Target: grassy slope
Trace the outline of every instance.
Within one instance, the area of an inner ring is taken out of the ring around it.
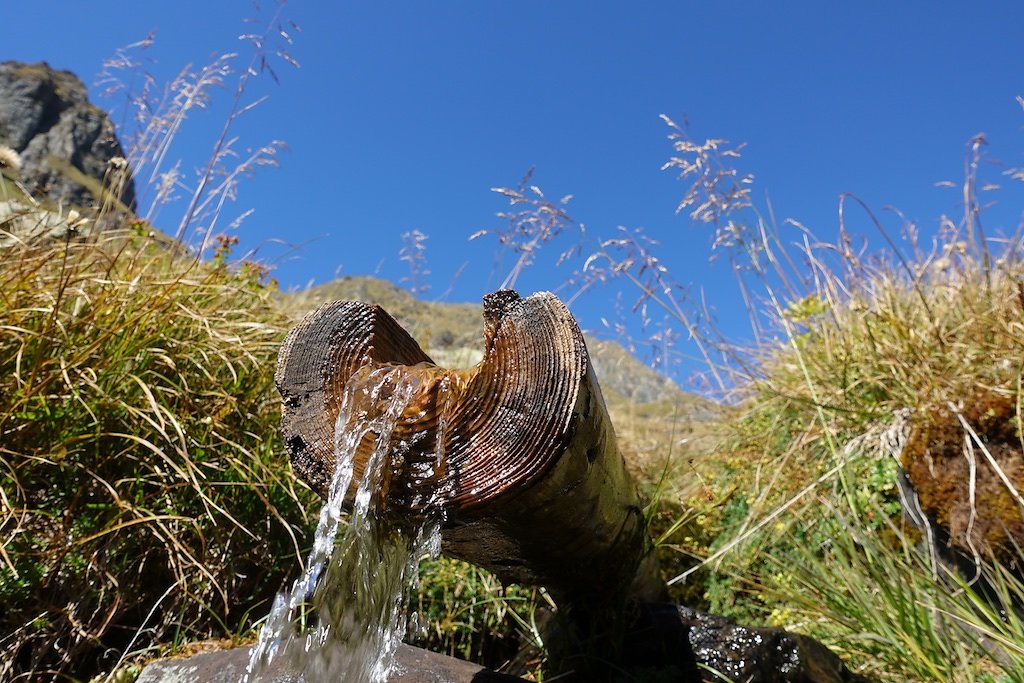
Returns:
[[[0,443],[2,504],[0,569],[1,633],[0,678],[30,671],[78,677],[115,665],[120,649],[143,649],[155,643],[233,634],[266,608],[290,567],[299,561],[312,496],[295,485],[280,454],[277,402],[270,372],[288,323],[266,289],[250,278],[181,258],[175,260],[139,228],[81,240],[18,242],[5,248],[0,269]]]
[[[943,421],[945,432],[954,432],[955,463],[963,463],[988,442],[982,399],[1010,407],[1000,413],[1013,437],[1005,450],[1008,481],[996,484],[998,500],[1017,501],[1024,486],[1024,471],[1020,467],[1020,416],[1024,314],[1020,286],[1024,273],[1013,243],[1001,254],[989,254],[982,244],[952,240],[933,253],[906,260],[847,261],[833,271],[822,266],[827,257],[815,252],[806,256],[819,269],[813,290],[778,309],[778,342],[753,350],[762,374],[746,386],[740,412],[718,457],[721,469],[740,493],[714,511],[712,548],[726,549],[707,583],[712,608],[748,619],[761,619],[820,636],[881,679],[895,681],[1024,681],[1024,626],[1009,604],[1024,605],[1024,587],[1009,571],[1007,561],[1020,567],[1024,556],[1019,548],[996,561],[982,541],[983,571],[999,598],[986,601],[928,552],[923,535],[901,515],[898,468],[927,472],[946,466],[938,458],[931,426]],[[975,480],[965,465],[957,468],[940,504],[961,505],[952,496],[960,495],[972,523],[1012,529],[1024,511],[1012,501],[1001,512],[983,500],[987,466],[978,464],[977,502],[973,503]],[[946,406],[973,422],[983,440],[975,442]],[[914,482],[927,509],[923,478]]]
[[[255,272],[173,260],[139,231],[105,234],[96,241],[19,245],[2,261],[0,415],[3,434],[1,592],[4,603],[4,675],[18,670],[84,672],[114,667],[102,653],[239,633],[265,610],[266,601],[298,564],[313,497],[293,483],[277,441],[277,397],[270,382],[278,343],[295,318],[325,298],[349,297],[381,302],[437,355],[469,363],[480,333],[478,306],[423,304],[385,282],[355,278],[299,295],[278,296],[258,283]],[[614,346],[591,342],[623,451],[657,502],[648,510],[670,577],[694,565],[694,556],[722,550],[720,558],[678,585],[677,597],[749,620],[770,622],[818,635],[866,670],[890,681],[1024,681],[1024,629],[1012,609],[1001,614],[920,552],[920,534],[901,520],[895,486],[901,415],[910,408],[910,425],[929,421],[944,402],[972,396],[979,386],[1020,404],[1024,269],[1013,252],[987,256],[978,246],[956,244],[904,266],[877,262],[816,279],[819,288],[779,309],[780,342],[752,350],[762,372],[726,422],[727,446],[714,448],[704,421],[709,405],[670,390],[656,400],[637,404],[617,389],[622,381],[646,373]],[[418,607],[430,618],[420,642],[435,649],[496,664],[536,633],[531,619],[542,599],[535,590],[512,587],[496,602],[494,578],[468,565],[444,561],[425,567]],[[994,563],[985,570],[1005,602],[1024,598],[1024,589]]]

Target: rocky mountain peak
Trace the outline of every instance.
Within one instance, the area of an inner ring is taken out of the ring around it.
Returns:
[[[74,73],[51,68],[45,61],[34,64],[7,61],[0,63],[0,149],[5,148],[4,172],[20,182],[30,195],[67,206],[90,207],[100,201],[89,188],[91,180],[102,183],[112,165],[123,163],[124,152],[115,133],[115,127],[103,110],[90,103],[85,85]],[[122,185],[118,198],[125,205],[132,206],[135,199],[134,184],[129,176]]]

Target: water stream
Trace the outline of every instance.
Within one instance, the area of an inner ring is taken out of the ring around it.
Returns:
[[[289,673],[300,674],[305,683],[337,682],[378,683],[386,681],[406,625],[403,602],[407,586],[416,581],[420,557],[439,554],[442,516],[436,493],[417,500],[422,513],[411,523],[394,524],[382,508],[385,498],[377,494],[393,457],[409,444],[392,443],[392,432],[422,380],[402,367],[366,368],[356,373],[348,383],[335,428],[336,466],[327,499],[322,509],[306,569],[289,590],[277,596],[240,683],[256,683],[272,662],[284,662]],[[347,524],[343,524],[343,503],[353,479],[355,450],[367,435],[376,435],[376,443],[357,487]],[[438,428],[432,459],[421,463],[408,476],[428,482],[441,463],[443,422]]]

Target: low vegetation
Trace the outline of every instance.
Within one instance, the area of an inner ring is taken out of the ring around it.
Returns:
[[[1002,240],[984,239],[975,192],[979,145],[970,145],[964,194],[969,200],[959,223],[947,218],[937,238],[927,249],[910,238],[897,243],[866,211],[888,247],[857,253],[843,224],[838,243],[820,243],[800,228],[789,245],[753,211],[742,188],[721,192],[736,175],[717,165],[716,145],[690,143],[679,131],[676,149],[703,160],[690,168],[722,170],[696,179],[684,205],[719,228],[718,241],[752,278],[741,284],[765,302],[761,341],[750,349],[729,345],[705,330],[704,348],[724,350],[727,361],[712,369],[733,381],[726,387],[736,410],[723,426],[725,438],[701,463],[710,495],[687,502],[701,522],[677,549],[707,558],[670,580],[679,587],[698,580],[710,610],[752,622],[766,622],[819,637],[858,668],[882,681],[1024,681],[1024,594],[1021,522],[1024,515],[1021,421],[1024,332],[1023,268],[1017,234]]]
[[[102,671],[128,671],[141,656],[179,650],[201,640],[249,637],[253,626],[267,615],[272,598],[303,566],[319,500],[291,474],[279,435],[280,399],[272,385],[280,340],[295,321],[290,303],[262,281],[260,268],[228,262],[229,239],[209,263],[173,254],[144,223],[125,228],[67,240],[11,240],[0,269],[0,321],[0,428],[2,432],[0,598],[7,607],[0,615],[0,678],[39,677],[80,681]],[[414,638],[424,646],[470,658],[503,660],[531,635],[530,606],[543,600],[537,591],[510,587],[496,597],[497,582],[483,571],[442,558],[425,567],[418,604],[422,617]]]
[[[987,253],[985,244],[952,238],[923,258],[901,262],[894,258],[867,264],[846,261],[842,272],[819,270],[816,291],[780,309],[781,341],[756,350],[762,376],[741,387],[745,394],[728,448],[714,458],[729,471],[728,486],[739,492],[718,510],[713,548],[728,549],[715,564],[707,591],[712,609],[816,634],[882,680],[1015,681],[1024,678],[1024,632],[1019,611],[1024,604],[1022,539],[1020,410],[1024,312],[1019,289],[1024,270],[1012,243],[995,255]],[[942,456],[937,433],[941,431],[956,454]],[[969,553],[975,551],[967,572],[951,555]],[[909,521],[918,503],[926,513],[917,525]],[[982,448],[1000,456],[990,464],[981,455]],[[1008,476],[997,482],[993,469],[1002,466]]]
[[[265,287],[244,273],[172,257],[138,226],[87,240],[19,242],[4,249],[0,278],[0,398],[2,537],[0,599],[6,606],[0,617],[0,678],[28,672],[79,676],[115,666],[122,651],[141,651],[158,643],[231,636],[260,616],[292,567],[301,561],[311,496],[296,487],[281,459],[276,427],[279,413],[270,371],[288,322]]]

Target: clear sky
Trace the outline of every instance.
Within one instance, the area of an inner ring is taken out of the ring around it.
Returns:
[[[471,302],[500,284],[510,263],[495,268],[494,239],[466,240],[475,231],[502,225],[494,215],[506,204],[488,188],[515,184],[527,168],[536,167],[534,179],[550,196],[575,195],[568,210],[594,240],[620,226],[641,227],[661,242],[661,256],[678,280],[704,291],[724,330],[743,339],[746,319],[726,263],[708,264],[711,234],[673,211],[685,187],[660,166],[672,152],[659,113],[689,122],[694,138],[717,137],[748,143],[739,167],[755,175],[755,198],[762,207],[769,197],[777,219],[793,217],[825,239],[836,234],[838,194],[852,191],[882,215],[895,234],[900,222],[882,208],[892,204],[927,231],[945,214],[958,213],[958,190],[934,186],[937,181],[961,179],[966,141],[985,131],[992,159],[1024,167],[1024,113],[1015,98],[1024,92],[1024,2],[598,2],[581,0],[505,2],[316,2],[292,0],[282,14],[300,27],[289,50],[300,68],[273,60],[279,83],[263,78],[253,83],[245,98],[270,97],[239,121],[240,146],[256,146],[278,138],[288,143],[277,168],[264,169],[243,185],[223,224],[253,208],[237,232],[244,248],[258,247],[285,289],[323,282],[338,275],[375,273],[397,281],[409,273],[399,256],[403,231],[425,232],[432,297]],[[46,62],[79,73],[103,107],[119,104],[99,99],[98,73],[115,50],[156,32],[145,69],[166,80],[191,62],[196,68],[222,52],[240,51],[240,67],[252,51],[238,36],[262,26],[241,21],[255,14],[264,24],[277,5],[267,0],[258,15],[247,0],[136,2],[38,1],[14,3],[3,12],[1,58]],[[195,112],[170,154],[187,170],[203,165],[222,123],[228,90],[208,112]],[[1024,204],[1015,188],[1006,188],[987,221],[990,232],[1013,232]],[[516,283],[521,291],[558,288],[570,270],[553,266],[554,251]],[[612,315],[610,289],[579,301],[574,311],[587,329]],[[868,233],[871,226],[858,216],[848,227]],[[173,233],[174,214],[164,213],[165,229]],[[987,175],[1007,185],[993,165]]]

